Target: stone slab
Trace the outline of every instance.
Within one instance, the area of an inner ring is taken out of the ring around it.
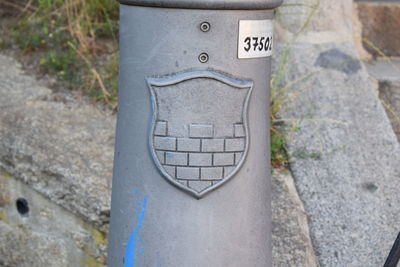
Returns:
[[[301,198],[309,217],[312,240],[321,266],[382,266],[398,233],[398,224],[400,220],[400,208],[397,204],[400,200],[400,171],[399,167],[400,153],[399,145],[384,109],[379,100],[377,91],[370,79],[364,66],[349,68],[348,61],[357,61],[357,54],[352,43],[346,42],[320,44],[296,43],[291,46],[289,55],[286,59],[290,64],[285,65],[281,74],[284,78],[278,88],[284,88],[280,116],[284,121],[299,130],[288,133],[288,150],[292,158],[290,166]],[[338,58],[349,59],[341,63],[331,60],[334,64],[318,64],[318,58],[327,54],[336,53]]]
[[[0,171],[1,195],[9,201],[0,203],[0,266],[9,267],[40,267],[47,266],[51,267],[78,266],[104,266],[106,259],[106,240],[105,235],[80,218],[49,200],[19,180],[15,179],[7,173]],[[25,210],[17,209],[16,202],[23,198],[25,202]]]
[[[289,171],[285,170],[275,170],[272,176],[272,235],[273,267],[315,267],[319,266],[311,240],[309,230],[307,215],[302,202],[298,195],[293,178]]]
[[[24,74],[21,69],[19,64],[9,57],[0,54],[0,167],[45,196],[55,203],[78,215],[100,228],[107,226],[110,209],[110,183],[112,171],[115,118],[107,112],[88,104],[85,100],[71,94],[61,93],[55,93],[39,84],[35,79]]]
[[[400,2],[396,1],[363,1],[357,3],[358,16],[362,26],[362,37],[368,41],[364,43],[364,48],[370,53],[376,57],[382,56],[382,53],[390,57],[400,57],[400,38],[399,40],[400,32]],[[372,43],[372,45],[368,45],[368,43]]]
[[[367,62],[366,66],[370,75],[376,79],[378,85],[379,93],[379,97],[386,110],[387,114],[390,119],[393,128],[396,134],[399,141],[400,141],[400,61],[395,61],[392,60],[388,61],[375,61]]]
[[[369,74],[377,80],[382,81],[395,82],[400,80],[400,61],[398,60],[383,60],[379,61],[370,61],[365,63],[365,65],[367,69]]]

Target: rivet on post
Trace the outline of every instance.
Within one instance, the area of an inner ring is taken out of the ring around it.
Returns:
[[[206,63],[209,59],[209,57],[207,53],[201,53],[198,58],[201,63]]]
[[[206,32],[208,32],[209,31],[211,27],[209,23],[208,22],[204,22],[200,24],[200,27],[201,31]]]

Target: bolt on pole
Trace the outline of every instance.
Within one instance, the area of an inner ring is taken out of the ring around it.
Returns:
[[[269,131],[269,102],[272,48],[274,43],[272,22],[275,8],[281,4],[281,0],[120,0],[120,87],[114,167],[108,267],[130,266],[215,267],[256,266],[271,267],[271,181]]]

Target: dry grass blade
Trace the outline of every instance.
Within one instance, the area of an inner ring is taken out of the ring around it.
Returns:
[[[18,15],[21,16],[25,14],[27,12],[31,10],[31,11],[35,10],[32,6],[33,0],[29,0],[22,11],[21,14]]]
[[[77,40],[80,45],[79,49],[81,49],[84,54],[92,54],[96,55],[103,51],[97,41],[97,35],[94,29],[100,25],[111,25],[112,23],[109,18],[108,12],[104,6],[104,2],[100,1],[86,0],[65,0],[65,3],[62,8],[66,15],[68,23],[68,29],[71,35]],[[94,8],[97,12],[97,15],[92,15]],[[113,39],[115,39],[114,33],[110,33]]]
[[[0,0],[0,5],[3,5],[20,10],[22,13],[27,11],[25,10],[28,10],[34,12],[36,10],[35,8],[30,6],[31,5],[21,5],[14,2],[9,1],[5,0]]]
[[[106,101],[108,102],[108,98],[110,97],[110,94],[105,87],[102,79],[100,75],[96,69],[92,68],[91,67],[91,71],[95,77],[99,85],[102,92],[106,97]]]
[[[94,76],[96,81],[97,81],[101,91],[102,91],[103,95],[104,95],[105,101],[107,104],[109,102],[109,98],[111,95],[107,90],[105,86],[102,78],[98,71],[93,67],[89,59],[70,42],[68,42],[68,45],[77,52],[78,55],[83,59],[90,69],[91,72]]]

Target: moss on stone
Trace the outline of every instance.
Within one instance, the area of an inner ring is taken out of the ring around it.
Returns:
[[[104,233],[103,233],[96,229],[92,226],[88,224],[85,224],[84,227],[87,230],[91,232],[93,239],[94,237],[95,244],[97,247],[101,245],[106,245],[107,242],[105,237]]]
[[[9,220],[4,210],[0,210],[0,220],[8,224],[9,224],[10,221]]]
[[[9,173],[5,171],[1,170],[0,169],[0,174],[5,178],[10,179],[14,177]]]
[[[94,259],[93,257],[88,257],[83,260],[82,265],[84,267],[102,267],[105,266]]]

